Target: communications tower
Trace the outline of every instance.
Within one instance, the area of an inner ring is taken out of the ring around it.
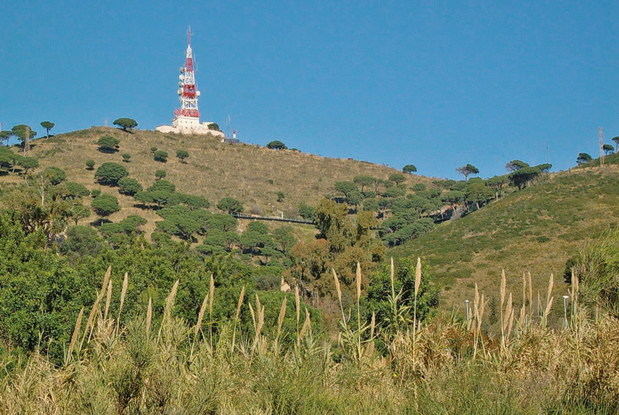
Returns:
[[[156,128],[156,130],[166,133],[197,134],[209,134],[222,137],[224,134],[217,128],[215,123],[211,122],[200,122],[200,114],[198,106],[198,99],[200,92],[197,88],[195,76],[195,62],[191,42],[191,29],[187,30],[187,45],[184,64],[180,69],[178,88],[177,92],[179,97],[180,107],[174,111],[174,117],[172,122],[172,126],[161,126]]]

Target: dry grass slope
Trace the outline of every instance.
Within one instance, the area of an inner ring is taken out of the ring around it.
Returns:
[[[138,130],[130,134],[114,128],[94,127],[89,129],[58,135],[50,139],[36,140],[30,154],[39,158],[42,167],[57,166],[66,170],[69,179],[83,184],[90,189],[98,188],[116,195],[121,203],[122,211],[110,217],[114,222],[132,214],[139,214],[151,221],[159,218],[151,212],[146,212],[133,207],[133,199],[117,194],[116,190],[95,185],[93,171],[85,170],[85,161],[92,158],[98,166],[105,162],[116,162],[124,165],[133,177],[146,187],[153,183],[155,170],[164,169],[167,173],[166,179],[174,183],[179,191],[206,197],[214,206],[221,197],[233,197],[243,201],[247,212],[268,215],[277,215],[280,211],[289,217],[296,217],[299,203],[313,204],[325,194],[333,192],[333,184],[337,181],[350,180],[357,175],[368,175],[384,179],[397,171],[389,167],[350,159],[333,159],[290,150],[271,150],[261,146],[245,144],[232,145],[221,143],[211,136],[185,136]],[[119,151],[113,154],[105,154],[97,150],[96,140],[106,134],[120,139]],[[167,164],[154,161],[150,150],[152,146],[169,153]],[[407,178],[410,184],[432,182],[431,178],[410,174]],[[177,149],[186,149],[190,155],[185,165],[176,158]],[[121,156],[125,153],[131,154],[131,162],[123,163]],[[277,192],[285,194],[282,202],[277,201]],[[12,180],[8,177],[1,180]]]

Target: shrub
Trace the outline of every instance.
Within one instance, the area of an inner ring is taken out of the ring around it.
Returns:
[[[285,194],[283,192],[279,191],[276,194],[277,198],[277,202],[283,202],[285,197]]]
[[[413,174],[411,173],[417,172],[417,167],[411,164],[408,164],[403,167],[402,170],[404,173]]]
[[[116,138],[109,136],[104,136],[99,138],[97,142],[99,151],[105,153],[113,153],[118,151],[118,146],[120,141]]]
[[[414,191],[417,192],[426,190],[426,185],[422,183],[416,183],[410,188]]]
[[[313,221],[315,216],[316,210],[315,208],[306,204],[302,203],[299,207],[298,210],[299,216],[307,220]]]
[[[84,185],[74,182],[67,182],[64,184],[65,190],[65,198],[75,199],[87,196],[91,193]]]
[[[389,269],[385,266],[371,279],[367,291],[367,295],[363,302],[363,314],[368,322],[374,317],[375,323],[387,330],[393,332],[401,328],[400,324],[405,321],[410,321],[414,318],[421,322],[433,314],[439,302],[439,291],[432,283],[432,277],[427,272],[423,272],[424,277],[418,287],[417,295],[415,298],[415,266],[409,259],[401,259],[396,264],[393,279],[394,286],[392,288]],[[399,311],[403,314],[395,320],[391,318],[391,304],[393,292],[398,293],[398,304],[402,307]]]
[[[527,184],[533,180],[542,173],[539,167],[535,166],[528,166],[524,167],[519,167],[514,169],[508,176],[510,183],[520,189],[524,188]]]
[[[278,140],[275,140],[270,142],[265,146],[270,149],[274,149],[278,150],[287,149],[287,146],[282,142]]]
[[[131,156],[131,154],[127,153],[126,153],[122,154],[122,156],[123,162],[127,162],[126,163],[130,162]]]
[[[193,240],[193,235],[197,232],[201,232],[205,230],[209,213],[202,209],[192,210],[184,206],[174,206],[170,207],[165,207],[157,212],[164,220],[156,223],[158,229],[169,234],[174,235],[186,240]]]
[[[152,186],[148,188],[148,191],[160,191],[171,192],[175,192],[176,188],[174,184],[166,180],[157,180]]]
[[[156,161],[163,162],[163,163],[167,162],[168,153],[162,150],[158,150],[153,153],[153,159]]]
[[[167,174],[165,170],[156,170],[155,172],[155,176],[157,180],[159,180],[165,178]]]
[[[362,205],[363,210],[368,211],[377,212],[379,209],[379,204],[378,199],[374,198],[368,198],[363,201],[363,207]]]
[[[96,255],[105,247],[102,239],[98,234],[96,230],[89,226],[74,226],[68,229],[66,239],[60,244],[60,251],[64,254],[76,254],[81,256],[88,255]]]
[[[389,176],[389,181],[399,184],[405,181],[405,176],[399,173],[394,173]]]
[[[405,195],[405,190],[399,187],[393,186],[384,191],[382,195],[385,197],[393,198],[397,197],[401,197]]]
[[[139,182],[135,179],[127,177],[125,177],[118,181],[119,189],[119,193],[132,196],[139,192],[140,192],[144,189]]]
[[[154,205],[157,207],[161,207],[169,205],[175,205],[180,203],[180,195],[174,192],[162,191],[148,191],[139,192],[133,197],[138,201],[144,204],[150,205]]]
[[[106,223],[101,225],[99,229],[104,235],[109,236],[115,234],[135,234],[141,232],[139,227],[147,223],[146,219],[143,218],[137,215],[131,215],[119,222],[115,223]]]
[[[17,165],[18,165],[23,168],[26,172],[32,169],[39,167],[39,163],[37,159],[32,157],[22,157],[24,156],[17,158]]]
[[[99,189],[94,189],[90,191],[90,195],[91,197],[95,198],[101,194],[101,190]]]
[[[187,158],[189,157],[189,153],[185,150],[177,150],[176,152],[176,156],[180,161],[184,163]]]
[[[345,202],[352,205],[356,205],[360,203],[362,195],[357,186],[354,182],[350,181],[341,181],[335,183],[334,186],[335,190],[341,193],[344,197]]]
[[[43,177],[49,181],[53,185],[58,185],[66,179],[66,175],[65,171],[57,167],[49,167],[45,169],[41,173]]]
[[[85,162],[86,168],[88,170],[93,170],[95,165],[95,161],[90,159]]]
[[[212,122],[207,125],[207,126],[209,130],[217,131],[221,131],[219,125],[217,123],[213,122]]]
[[[119,164],[111,162],[106,162],[101,165],[95,172],[95,177],[99,183],[104,185],[115,186],[118,184],[119,180],[125,177],[129,174],[126,168]]]
[[[150,149],[151,153],[155,153],[158,149],[156,146],[152,146]]]
[[[233,198],[226,197],[221,199],[217,205],[217,208],[229,214],[237,214],[243,212],[244,208],[241,202]]]
[[[91,205],[93,209],[98,215],[103,217],[108,216],[120,210],[117,198],[111,195],[107,194],[100,194],[92,200]]]
[[[366,175],[358,175],[353,178],[353,182],[357,185],[360,186],[362,192],[365,192],[366,187],[370,186],[376,183],[376,178]]]
[[[192,195],[186,194],[178,194],[179,198],[179,203],[182,203],[192,208],[207,208],[211,205],[206,198],[199,196]]]

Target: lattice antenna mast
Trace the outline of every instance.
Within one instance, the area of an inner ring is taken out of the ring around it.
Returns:
[[[605,154],[603,150],[603,146],[605,141],[605,132],[603,127],[598,127],[597,133],[598,137],[599,157],[600,162],[600,166],[604,166],[604,156]]]
[[[187,35],[187,46],[184,66],[180,68],[179,83],[179,87],[178,92],[180,104],[180,108],[175,111],[175,116],[189,117],[198,118],[199,120],[200,115],[198,107],[198,98],[200,94],[195,81],[195,66],[191,44],[191,37],[192,35],[191,28],[188,28]]]

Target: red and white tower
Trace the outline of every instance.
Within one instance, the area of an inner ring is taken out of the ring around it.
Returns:
[[[188,29],[187,36],[187,45],[184,65],[180,69],[178,95],[179,95],[180,107],[174,111],[174,118],[171,126],[160,126],[155,130],[167,133],[171,132],[185,134],[209,134],[217,136],[224,136],[221,132],[216,129],[210,129],[209,125],[215,123],[209,122],[200,123],[200,114],[198,106],[198,99],[200,92],[197,88],[195,76],[195,62],[191,45],[191,29]]]
[[[180,117],[197,118],[199,123],[198,98],[201,92],[196,88],[193,53],[191,46],[191,32],[189,28],[187,35],[187,45],[185,61],[185,65],[180,68],[178,96],[179,96],[181,107],[174,112],[176,117]]]

